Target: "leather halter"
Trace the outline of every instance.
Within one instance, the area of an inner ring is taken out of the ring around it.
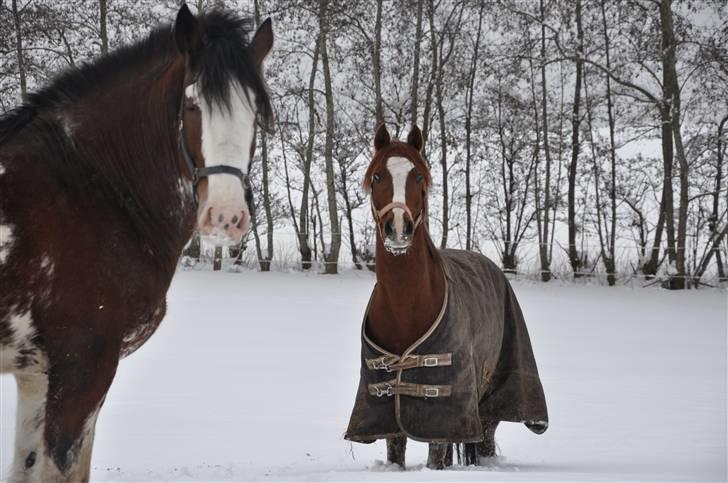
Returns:
[[[203,178],[218,174],[227,174],[237,177],[241,182],[244,194],[248,183],[248,176],[241,170],[233,166],[225,165],[218,165],[207,167],[198,168],[189,150],[185,136],[184,125],[184,111],[185,99],[183,95],[180,107],[179,114],[179,127],[178,136],[180,148],[192,178],[194,198],[196,203],[198,202],[196,188],[200,180]]]
[[[410,209],[405,203],[401,202],[396,202],[392,201],[381,209],[377,211],[372,201],[371,206],[373,215],[375,220],[379,221],[390,211],[396,208],[403,209],[409,216],[411,220],[413,220],[414,226],[413,224],[412,235],[414,232],[421,223],[423,221],[426,208],[422,210],[419,216],[415,219]],[[426,207],[426,201],[425,204]]]

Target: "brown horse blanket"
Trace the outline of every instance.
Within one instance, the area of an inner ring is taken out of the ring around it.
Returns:
[[[350,440],[361,442],[404,435],[412,439],[429,442],[477,442],[483,440],[482,420],[521,422],[539,435],[548,428],[548,417],[544,395],[523,315],[510,285],[504,274],[492,261],[477,253],[458,250],[441,250],[447,285],[442,311],[427,333],[401,355],[392,354],[371,341],[366,333],[367,314],[363,321],[360,382],[353,410],[345,437]]]

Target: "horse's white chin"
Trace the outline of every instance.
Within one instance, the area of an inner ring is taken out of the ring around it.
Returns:
[[[389,253],[395,256],[405,255],[409,249],[411,245],[408,243],[402,243],[390,242],[387,240],[384,244],[385,250]]]

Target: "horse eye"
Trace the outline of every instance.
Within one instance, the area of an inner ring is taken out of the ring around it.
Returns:
[[[418,183],[422,183],[424,179],[424,177],[422,173],[417,173],[416,176],[416,182]]]
[[[378,183],[380,182],[380,176],[378,174],[374,174],[372,178],[373,180],[373,182]]]

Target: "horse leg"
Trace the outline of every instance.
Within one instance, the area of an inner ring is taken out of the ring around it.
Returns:
[[[99,349],[89,351],[87,346],[85,351],[70,351],[67,359],[62,361],[52,358],[48,378],[48,395],[45,408],[45,425],[44,438],[46,450],[43,454],[41,481],[88,482],[90,475],[90,466],[96,420],[100,409],[114,376],[118,362],[118,350]]]
[[[40,463],[46,453],[43,436],[45,423],[45,405],[48,383],[48,376],[42,373],[32,374],[15,374],[17,389],[17,402],[14,456],[9,478],[9,482],[41,481],[45,479]]]
[[[464,465],[467,466],[473,465],[477,465],[478,461],[477,452],[477,446],[481,443],[466,443],[463,445],[464,449]]]
[[[452,443],[429,443],[427,467],[433,469],[440,470],[452,465]]]
[[[495,420],[483,419],[482,422],[484,434],[484,440],[477,444],[477,452],[479,457],[495,457],[496,453],[495,434],[499,421]]]
[[[396,437],[386,439],[387,451],[387,462],[396,464],[405,469],[405,456],[407,439],[406,436],[398,436]]]

